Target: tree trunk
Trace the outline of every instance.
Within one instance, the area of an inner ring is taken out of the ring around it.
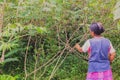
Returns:
[[[0,4],[0,40],[2,38],[1,34],[2,34],[3,20],[4,12],[4,4]],[[2,53],[0,60],[0,64],[2,62],[4,62],[4,56],[5,50],[3,50]]]
[[[3,20],[3,7],[4,7],[2,3],[0,6],[0,35],[2,33]],[[0,36],[0,37],[1,37],[2,36]]]

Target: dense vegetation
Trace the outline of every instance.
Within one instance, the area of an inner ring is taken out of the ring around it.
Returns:
[[[120,76],[120,43],[119,45],[120,39],[119,32],[120,26],[119,16],[115,10],[115,6],[117,2],[117,0],[0,0],[0,53],[1,57],[0,62],[0,80],[7,80],[6,77],[9,80],[85,80],[87,69],[87,54],[81,54],[75,50],[71,52],[71,48],[76,44],[74,43],[78,43],[82,46],[85,41],[89,38],[90,38],[89,31],[89,25],[93,22],[102,22],[104,26],[106,31],[103,35],[104,36],[110,39],[112,43],[116,50],[117,54],[116,58],[112,64],[111,64],[113,68],[113,75],[115,80],[119,80],[120,79],[119,74]]]

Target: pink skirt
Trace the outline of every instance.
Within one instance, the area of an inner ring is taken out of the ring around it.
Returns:
[[[93,72],[89,73],[91,72],[87,73],[87,77],[86,80],[113,80],[112,75],[112,71],[110,70],[106,70],[108,71],[98,72]]]

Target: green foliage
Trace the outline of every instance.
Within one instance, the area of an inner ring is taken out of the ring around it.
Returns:
[[[1,50],[11,50],[11,48],[13,48],[19,45],[12,42],[9,42],[9,43],[1,41],[0,44],[1,42],[0,49]]]
[[[0,75],[0,80],[15,80],[17,79],[9,75]]]
[[[55,78],[57,75],[60,80],[64,80],[65,79],[66,80],[68,78],[70,80],[76,80],[77,78],[77,80],[81,79],[85,80],[86,76],[86,74],[82,74],[87,72],[87,66],[84,66],[88,64],[87,63],[83,61],[81,61],[83,60],[74,55],[69,55],[66,59],[64,63],[61,65],[60,70],[61,71],[58,71],[56,75],[55,74]],[[79,76],[80,77],[77,76],[78,74]],[[73,77],[74,76],[76,77]]]
[[[6,58],[4,62],[1,63],[4,64],[12,61],[13,62],[18,61],[18,59],[16,58],[7,58],[7,60]]]
[[[116,4],[117,0],[7,0],[5,4],[3,1],[0,1],[4,3],[4,21],[3,29],[2,33],[0,33],[1,38],[0,39],[0,55],[2,55],[2,51],[5,50],[5,61],[1,64],[5,64],[4,65],[0,65],[2,74],[7,74],[15,76],[19,75],[21,78],[25,78],[25,65],[26,69],[27,75],[36,69],[41,68],[35,72],[31,75],[26,77],[29,80],[47,80],[49,79],[52,72],[57,63],[59,63],[58,66],[63,59],[64,61],[62,65],[58,67],[56,73],[52,76],[51,80],[85,80],[85,78],[87,70],[87,64],[84,59],[80,57],[78,59],[77,53],[72,54],[69,52],[69,48],[66,49],[62,56],[59,52],[63,50],[66,46],[70,46],[73,47],[76,42],[81,42],[80,45],[84,43],[86,39],[90,38],[90,36],[89,35],[83,37],[84,33],[85,34],[88,34],[90,22],[95,22],[97,21],[102,22],[106,30],[104,34],[103,35],[111,40],[111,41],[116,49],[117,53],[120,53],[119,51],[120,49],[118,44],[120,41],[119,30],[119,22],[113,22],[113,18],[118,19],[119,18],[118,14],[119,10],[113,14],[112,13],[114,9],[115,3]],[[119,66],[119,58],[120,54],[117,54],[117,58],[116,58],[114,63],[112,64],[114,73],[113,74],[116,80],[120,80],[119,79],[118,75],[120,74]],[[84,54],[79,54],[79,56],[88,57]],[[55,55],[56,55],[53,60],[50,59]],[[69,39],[69,44],[66,45],[66,44]],[[65,59],[65,57],[67,53],[69,54]],[[59,60],[60,54],[61,55],[60,62]],[[49,63],[46,62],[50,60],[51,60]],[[26,60],[26,65],[25,63],[25,58]],[[84,38],[83,40],[82,37]]]

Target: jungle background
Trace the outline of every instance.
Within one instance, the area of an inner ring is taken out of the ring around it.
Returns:
[[[111,65],[112,67],[113,72],[114,80],[120,80],[120,19],[119,21],[120,15],[120,1],[118,0],[0,0],[0,80],[85,80],[87,71],[88,61],[87,63],[88,58],[87,53],[82,53],[82,54],[75,50],[71,50],[73,46],[77,43],[78,43],[82,46],[87,39],[91,38],[89,34],[89,25],[93,22],[100,22],[104,25],[105,31],[102,35],[107,38],[110,39],[115,49],[117,54],[115,59]]]

